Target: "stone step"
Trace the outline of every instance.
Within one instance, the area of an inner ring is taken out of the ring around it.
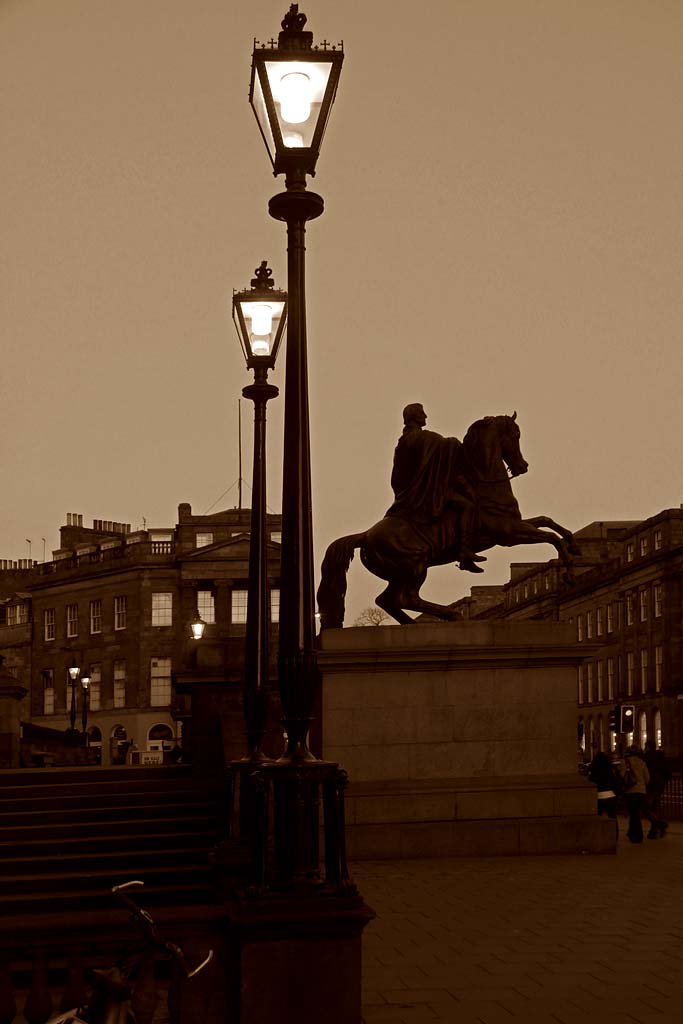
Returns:
[[[162,781],[172,779],[178,782],[184,779],[193,779],[197,778],[191,767],[187,765],[175,766],[117,766],[113,767],[85,766],[65,768],[38,768],[6,769],[0,772],[0,794],[5,788],[32,786],[47,786],[69,784],[95,784],[99,782],[116,781],[153,780]]]
[[[87,816],[65,821],[62,812],[52,812],[48,820],[41,814],[41,824],[32,824],[34,817],[19,822],[6,824],[4,819],[0,819],[0,844],[9,843],[22,844],[36,842],[52,844],[61,839],[94,838],[112,834],[118,837],[132,837],[136,844],[144,822],[153,823],[154,834],[165,835],[178,831],[180,826],[193,832],[215,833],[220,831],[220,820],[216,814],[207,809],[205,813],[198,813],[191,805],[184,814],[182,810],[172,814],[172,808],[150,808],[154,812],[164,810],[163,816],[152,813],[136,814],[123,807],[116,816],[107,809],[99,809],[96,816],[87,811],[82,813]]]
[[[114,808],[143,806],[185,804],[203,804],[212,803],[216,805],[227,802],[227,793],[223,796],[210,792],[191,792],[171,790],[146,791],[138,790],[115,791],[107,794],[86,792],[75,789],[63,794],[13,797],[0,802],[0,821],[10,814],[26,813],[37,814],[56,810],[67,815],[78,809],[97,808]]]
[[[95,836],[61,837],[45,836],[31,840],[0,841],[0,876],[19,864],[24,868],[39,861],[53,866],[68,858],[80,858],[84,860],[90,856],[122,854],[135,862],[142,852],[160,851],[165,855],[167,850],[208,849],[218,841],[219,829],[190,831],[176,820],[173,824],[173,829],[165,833],[149,832],[139,833],[132,842],[130,835],[123,836],[110,832]],[[50,857],[43,856],[48,848]]]
[[[141,851],[133,857],[127,853],[61,857],[57,860],[48,857],[34,858],[20,866],[14,861],[7,865],[14,873],[0,872],[0,905],[11,893],[46,893],[73,889],[82,893],[103,887],[110,888],[132,878],[139,878],[146,882],[156,877],[165,878],[166,884],[195,877],[209,876],[208,850],[167,849],[161,861],[158,850]]]

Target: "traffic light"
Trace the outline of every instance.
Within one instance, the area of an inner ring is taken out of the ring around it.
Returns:
[[[621,708],[621,732],[626,734],[633,733],[635,728],[635,705],[623,705]]]
[[[621,731],[621,712],[622,710],[620,705],[617,705],[608,711],[608,727],[610,731],[618,733]]]

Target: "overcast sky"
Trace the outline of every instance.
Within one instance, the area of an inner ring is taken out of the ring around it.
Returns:
[[[312,0],[301,5],[316,40],[344,41],[346,60],[313,185],[325,198],[326,213],[308,227],[308,316],[316,551],[318,563],[329,541],[375,523],[391,502],[391,461],[405,403],[422,401],[431,429],[461,438],[472,420],[517,409],[529,474],[514,483],[524,516],[546,513],[575,530],[595,519],[642,518],[683,502],[680,453],[683,298],[683,4],[678,0],[439,0],[416,5],[394,0]],[[257,263],[268,258],[278,285],[286,288],[285,227],[267,216],[267,199],[284,186],[275,180],[247,98],[253,39],[276,35],[288,2],[239,3],[223,0],[0,0],[1,186],[0,273],[2,338],[0,558],[38,557],[56,547],[66,512],[148,526],[173,525],[178,502],[189,501],[197,514],[237,504],[237,487],[214,504],[238,477],[237,398],[249,379],[230,317],[231,289],[247,286]],[[450,567],[433,570],[422,594],[434,600],[455,601],[475,583],[504,582],[510,562],[552,557],[553,549],[540,546],[490,554],[488,573],[476,578]],[[280,510],[282,399],[269,404],[269,507]],[[350,575],[350,617],[370,602],[384,585],[355,562]],[[252,407],[243,400],[244,475],[251,480]],[[273,381],[283,386],[284,358]]]

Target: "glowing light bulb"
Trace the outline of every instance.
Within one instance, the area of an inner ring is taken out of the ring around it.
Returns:
[[[251,341],[251,345],[252,355],[257,356],[268,356],[270,353],[270,341],[269,337],[256,337],[252,336]]]
[[[288,132],[283,135],[283,142],[286,147],[291,148],[304,148],[304,143],[303,138],[301,134],[297,132]]]
[[[311,83],[308,75],[302,72],[291,72],[284,75],[280,81],[280,99],[282,119],[286,122],[292,124],[299,124],[305,122],[309,119],[311,111]]]
[[[252,332],[256,335],[270,335],[272,329],[273,307],[267,303],[254,303],[251,312]]]

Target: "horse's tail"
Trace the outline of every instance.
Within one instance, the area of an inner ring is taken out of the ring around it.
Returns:
[[[347,585],[346,576],[349,566],[354,556],[354,550],[360,546],[366,535],[364,532],[340,538],[329,545],[322,562],[321,571],[321,582],[317,592],[317,598],[321,619],[321,629],[343,627]]]

